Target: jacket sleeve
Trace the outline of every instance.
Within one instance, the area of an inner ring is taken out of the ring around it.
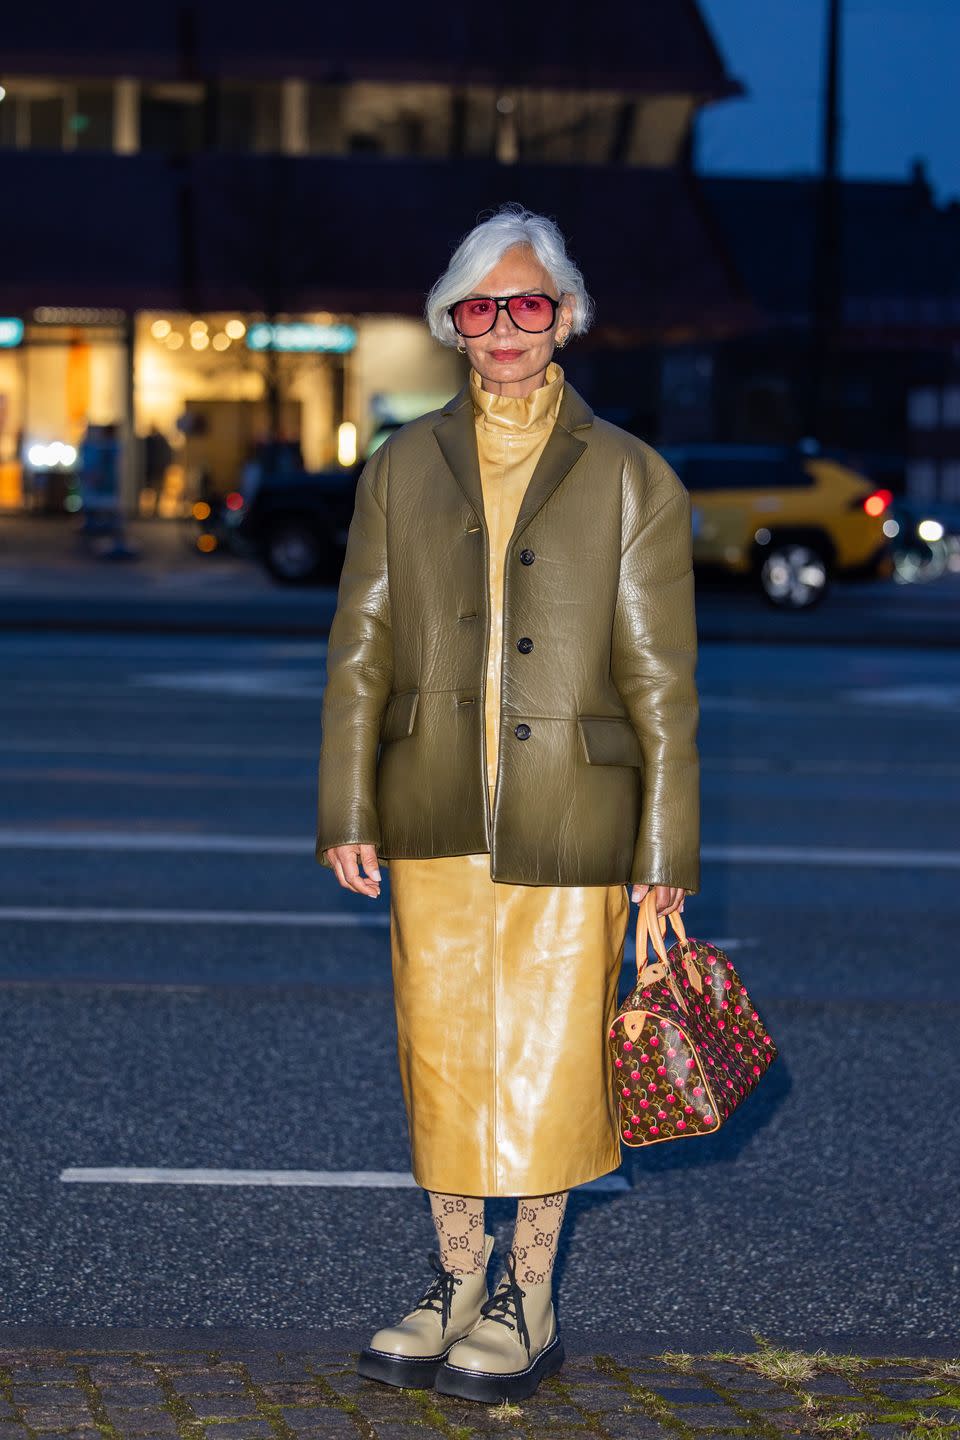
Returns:
[[[354,510],[349,528],[335,611],[328,637],[326,681],[321,714],[316,859],[330,869],[326,848],[349,843],[380,843],[381,835],[376,805],[376,775],[381,721],[393,680],[393,652],[387,568],[386,507],[389,440],[368,460],[358,480]]]
[[[641,742],[643,800],[630,883],[662,884],[697,892],[700,882],[700,805],[697,739],[699,704],[695,680],[697,652],[690,495],[672,469],[655,450],[646,446],[642,461],[628,460],[623,479],[623,519],[620,578],[612,647],[612,676]]]

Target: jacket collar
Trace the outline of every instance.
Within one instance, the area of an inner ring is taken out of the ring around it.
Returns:
[[[523,496],[510,542],[526,527],[587,448],[586,441],[573,432],[589,428],[593,421],[593,411],[569,382],[565,382],[557,418]],[[483,496],[480,476],[473,404],[468,381],[442,409],[440,418],[433,428],[446,462],[485,529]]]

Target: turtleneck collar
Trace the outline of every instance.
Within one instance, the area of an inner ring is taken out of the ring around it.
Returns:
[[[516,432],[527,432],[551,425],[556,420],[564,384],[564,371],[552,360],[546,368],[545,383],[524,397],[506,396],[483,390],[479,373],[471,367],[470,374],[470,388],[476,415],[488,426]]]

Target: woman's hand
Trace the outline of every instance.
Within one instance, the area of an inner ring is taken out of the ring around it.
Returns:
[[[663,914],[669,914],[683,910],[683,904],[686,892],[683,887],[671,887],[659,884],[656,888],[655,906],[658,915]],[[631,895],[632,900],[641,902],[651,888],[648,884],[642,883],[633,884]]]
[[[375,845],[351,843],[328,848],[325,853],[342,887],[373,898],[380,896],[380,872]],[[365,873],[360,875],[360,865]]]

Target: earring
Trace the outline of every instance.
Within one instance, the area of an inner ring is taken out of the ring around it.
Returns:
[[[563,349],[566,344],[569,337],[565,334],[562,339],[558,339],[556,343],[555,348],[559,349]]]

